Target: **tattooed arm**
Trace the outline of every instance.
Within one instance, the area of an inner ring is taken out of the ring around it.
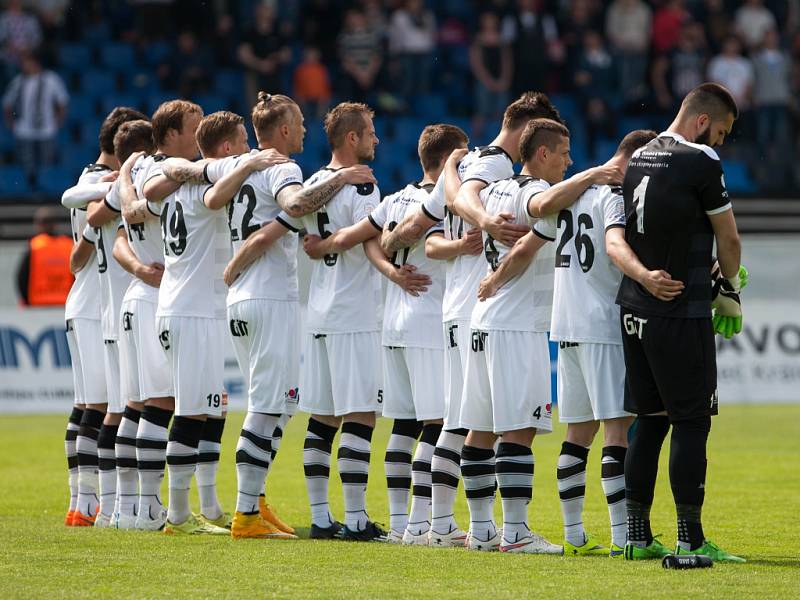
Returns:
[[[162,167],[162,172],[166,178],[178,183],[206,183],[205,170],[206,165],[212,161],[205,159],[193,162],[182,158],[173,157],[166,160]]]
[[[323,181],[307,187],[296,185],[288,186],[277,195],[276,200],[280,207],[291,217],[298,218],[313,213],[323,206],[346,184],[356,185],[370,183],[377,184],[370,168],[364,165],[355,165],[337,171],[335,175]]]

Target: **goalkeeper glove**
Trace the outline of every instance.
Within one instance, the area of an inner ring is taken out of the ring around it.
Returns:
[[[736,277],[729,279],[722,276],[718,263],[715,263],[712,273],[713,286],[712,291],[712,307],[714,311],[712,321],[715,332],[729,339],[742,331],[742,319],[741,302],[739,293],[747,284],[749,275],[745,267],[741,266]]]

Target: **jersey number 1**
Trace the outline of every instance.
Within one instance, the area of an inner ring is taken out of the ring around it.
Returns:
[[[639,185],[634,189],[633,196],[633,203],[635,208],[636,218],[636,224],[637,232],[644,235],[644,215],[646,191],[650,180],[650,175],[644,176]]]

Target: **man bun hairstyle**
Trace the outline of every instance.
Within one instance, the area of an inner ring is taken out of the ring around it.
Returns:
[[[195,113],[202,115],[203,111],[200,106],[192,102],[185,100],[176,99],[162,103],[156,110],[152,116],[153,134],[154,141],[157,147],[163,146],[170,128],[182,133],[184,115]]]
[[[728,89],[717,83],[707,82],[696,87],[687,94],[682,103],[681,110],[693,115],[708,114],[712,120],[721,120],[726,118],[731,113],[736,120],[740,114],[735,100]]]
[[[337,105],[326,114],[324,120],[324,127],[331,149],[337,149],[342,143],[346,135],[350,132],[354,132],[361,137],[366,126],[365,117],[373,118],[374,114],[373,110],[365,104],[352,102],[344,102]]]
[[[418,142],[418,154],[424,171],[430,171],[436,169],[450,154],[455,149],[467,145],[469,141],[467,134],[460,128],[454,125],[446,124],[434,124],[425,127]]]
[[[535,92],[529,91],[524,93],[507,107],[504,113],[502,127],[505,129],[515,130],[526,125],[531,119],[548,119],[563,124],[563,121],[559,113],[546,94],[539,92]]]
[[[522,163],[526,163],[533,158],[538,148],[543,145],[546,147],[553,152],[564,137],[569,138],[570,134],[568,129],[561,123],[551,119],[543,118],[529,120],[520,139],[520,157]]]
[[[251,118],[255,132],[259,140],[269,138],[274,132],[277,127],[283,123],[291,114],[291,106],[298,106],[293,99],[285,95],[279,94],[271,94],[261,90],[258,94],[258,99],[251,113]]]
[[[124,163],[134,152],[143,151],[147,154],[152,154],[154,151],[154,146],[151,123],[144,119],[123,122],[118,129],[113,139],[114,153],[120,164]]]
[[[137,120],[148,120],[147,116],[134,108],[128,107],[116,107],[105,118],[101,126],[98,139],[101,152],[108,154],[115,154],[114,141],[115,136],[120,126],[125,122]]]
[[[244,125],[244,118],[238,114],[228,111],[217,111],[206,116],[201,120],[196,133],[196,140],[201,151],[204,156],[211,154],[220,144],[227,140],[234,140],[238,132],[239,125]]]
[[[658,134],[653,130],[634,130],[627,134],[621,141],[615,154],[621,156],[629,158],[637,149],[647,144],[655,138]]]

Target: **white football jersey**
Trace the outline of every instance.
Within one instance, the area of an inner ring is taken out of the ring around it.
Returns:
[[[478,285],[485,272],[483,260],[480,256],[461,255],[448,262],[446,273],[446,286],[443,301],[443,320],[469,320],[476,300]],[[472,150],[458,163],[458,174],[462,183],[472,180],[482,181],[487,184],[510,177],[514,174],[512,158],[499,146],[482,146]],[[443,221],[445,237],[451,240],[459,239],[473,226],[447,210],[443,183],[444,177],[440,176],[437,187],[423,205],[423,210],[430,218]]]
[[[227,207],[228,220],[234,252],[238,251],[248,236],[275,219],[293,232],[297,232],[302,226],[300,221],[289,217],[282,211],[276,200],[278,193],[287,186],[303,184],[301,169],[295,162],[276,165],[250,174]],[[297,236],[293,233],[285,235],[270,246],[266,252],[240,274],[228,291],[227,302],[229,306],[238,302],[255,298],[285,301],[298,301],[297,254],[298,243]],[[261,151],[256,149],[247,154],[213,161],[206,166],[205,174],[208,181],[213,184],[251,155]]]
[[[307,332],[317,334],[324,334],[378,331],[382,297],[380,275],[369,261],[361,244],[342,253],[326,255],[323,259],[313,261],[308,300]],[[380,202],[380,194],[377,186],[369,183],[361,185],[346,185],[319,211],[303,217],[302,222],[309,233],[325,238],[340,229],[357,223],[370,215]],[[305,184],[310,186],[326,180],[335,174],[336,170],[325,167],[310,177]]]
[[[162,235],[164,251],[165,269],[159,291],[156,317],[178,316],[222,319],[226,317],[225,303],[226,287],[223,280],[223,272],[231,256],[229,234],[225,209],[211,210],[205,205],[203,197],[212,186],[205,184],[191,184],[187,183],[166,198],[162,207]]]
[[[148,265],[155,263],[164,264],[164,255],[159,218],[148,218],[143,223],[135,224],[129,224],[122,219],[128,235],[129,244],[141,263]],[[132,169],[131,174],[138,199],[144,199],[144,187],[146,182],[162,173],[161,165],[167,157],[164,153],[141,157],[137,160]],[[154,303],[158,303],[159,288],[153,287],[134,277],[125,296],[126,300],[138,299]],[[148,210],[156,217],[160,216],[163,202],[157,203],[148,203]]]
[[[384,308],[382,332],[382,345],[387,346],[444,349],[441,332],[442,304],[445,276],[442,261],[429,259],[425,254],[425,238],[410,247],[400,250],[393,255],[392,262],[398,267],[408,263],[415,266],[418,272],[427,275],[432,279],[427,291],[415,297],[404,291],[399,285],[388,283]],[[423,187],[413,182],[400,191],[385,198],[371,214],[370,220],[380,231],[387,227],[390,231],[409,214],[413,214],[434,189],[433,185]],[[430,229],[425,236],[443,231],[440,223]]]
[[[545,332],[549,331],[553,292],[553,249],[548,243],[538,251],[533,261],[524,272],[509,281],[492,297],[483,302],[476,302],[472,315],[471,328],[483,330],[499,330]],[[523,174],[493,183],[482,190],[480,196],[487,212],[492,215],[507,212],[515,215],[514,222],[531,226],[538,220],[528,214],[528,201],[532,196],[549,188],[549,183]],[[484,266],[481,278],[496,268],[511,249],[484,232],[484,251],[482,258]]]
[[[622,276],[606,252],[605,233],[609,228],[626,226],[622,189],[595,185],[588,188],[572,206],[537,222],[534,226],[535,233],[548,240],[555,241],[555,286],[551,338],[556,341],[622,344],[619,321],[619,309],[615,302]]]
[[[122,301],[132,277],[119,263],[113,256],[113,249],[118,230],[123,228],[121,217],[116,217],[98,228],[93,228],[96,237],[95,246],[97,254],[97,269],[99,274],[100,288],[101,323],[104,340],[117,340],[119,333],[119,318]],[[119,206],[118,190],[119,186],[115,183],[104,201],[107,207]]]
[[[80,318],[100,319],[100,295],[99,280],[96,267],[96,254],[93,254],[82,269],[75,274],[75,279],[68,295],[65,305],[65,319]],[[86,229],[87,213],[86,208],[70,209],[70,218],[73,241],[77,243],[83,236]],[[89,164],[82,172],[78,180],[78,185],[96,183],[104,176],[112,172],[110,167],[100,164]],[[94,245],[96,240],[93,230],[85,236],[87,241]]]

